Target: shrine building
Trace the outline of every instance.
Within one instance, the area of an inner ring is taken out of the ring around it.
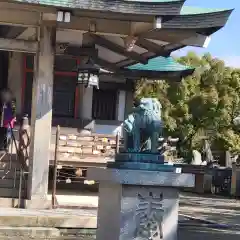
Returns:
[[[17,113],[20,117],[27,113],[31,118],[32,142],[30,150],[30,180],[28,191],[30,199],[39,199],[45,195],[47,190],[47,180],[49,160],[48,156],[49,144],[51,137],[51,126],[59,124],[63,127],[76,129],[89,128],[95,133],[104,134],[116,134],[122,122],[131,109],[136,81],[143,78],[156,80],[163,79],[170,81],[180,81],[184,77],[193,73],[194,69],[180,64],[171,57],[171,53],[187,46],[207,47],[210,42],[211,36],[225,25],[233,9],[208,9],[186,6],[184,0],[157,0],[151,1],[141,0],[6,0],[0,2],[0,74],[0,87],[10,87],[17,101]],[[81,79],[85,72],[95,78]]]

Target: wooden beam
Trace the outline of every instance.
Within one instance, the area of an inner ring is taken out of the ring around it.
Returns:
[[[12,39],[16,38],[23,33],[26,29],[26,27],[18,26],[2,26],[1,34],[4,38],[8,38]]]
[[[99,58],[96,58],[95,57],[94,62],[103,68],[109,71],[111,71],[115,72],[119,70],[114,63],[111,63],[103,59],[98,57]]]
[[[0,50],[11,51],[21,52],[36,53],[37,51],[37,41],[14,39],[0,38]],[[64,44],[58,43],[60,44],[56,44],[56,55],[60,55],[77,56],[90,56],[94,59],[97,55],[97,49],[88,47],[78,47],[70,45],[66,45],[64,48]]]
[[[70,23],[64,23],[58,22],[58,28],[63,29],[67,29],[78,30],[84,32],[88,32],[90,29],[90,25],[96,25],[96,34],[101,34],[127,36],[135,33],[139,34],[145,31],[150,31],[153,27],[153,23],[148,23],[140,24],[139,22],[129,21],[123,21],[111,19],[83,17],[73,16],[72,15]],[[39,25],[40,13],[36,11],[27,10],[23,9],[17,9],[11,8],[11,10],[5,8],[0,8],[0,25],[9,25],[31,27],[35,27]],[[47,22],[51,22],[55,21],[56,23],[57,18],[56,11],[44,13],[43,20]],[[8,13],[11,12],[11,14]]]
[[[152,22],[143,22],[128,20],[129,19],[121,20],[116,20],[116,16],[112,19],[100,18],[88,17],[84,17],[72,16],[71,18],[71,22],[69,23],[58,23],[58,28],[63,29],[68,29],[79,30],[85,32],[89,32],[91,27],[95,28],[94,29],[94,33],[101,35],[111,35],[123,37],[128,37],[126,36],[132,35],[137,36],[149,31],[153,30],[155,25],[155,19],[152,19]]]
[[[149,51],[154,52],[160,48],[158,47],[162,47],[161,46],[144,38],[141,37],[140,39],[139,37],[136,43],[136,45]]]
[[[143,38],[139,38],[136,43],[139,47],[144,48],[148,50],[150,52],[156,53],[156,55],[160,56],[164,56],[164,57],[169,55],[170,54],[168,50],[167,52],[165,49],[165,45],[159,45],[153,42]]]
[[[37,42],[35,41],[28,41],[16,39],[12,39],[0,38],[0,50],[10,51],[23,52],[35,53],[37,50]]]
[[[196,30],[192,29],[191,30],[187,29],[158,29],[160,30],[155,30],[143,33],[141,37],[148,39],[153,39],[162,41],[170,43],[181,43],[184,45],[200,47],[202,47],[206,46],[209,41],[209,36],[202,34],[197,33]]]
[[[56,55],[64,55],[80,57],[81,56],[89,56],[93,58],[97,57],[98,51],[96,48],[92,47],[80,47],[66,44],[62,43],[57,43],[56,46]]]
[[[4,2],[0,2],[0,9],[5,9],[9,11],[11,11],[15,9],[22,10],[32,11],[41,13],[42,12],[52,12],[56,11],[54,7],[49,6],[45,6],[38,4],[27,4],[17,3],[16,0],[13,4],[13,1],[9,0],[5,0]]]
[[[131,35],[138,35],[151,30],[154,28],[154,19],[150,22],[145,23],[127,20],[121,21],[122,20],[88,17],[71,16],[71,20],[70,23],[58,22],[58,29],[67,29],[78,30],[83,32],[87,32],[90,30],[90,26],[95,26],[96,32],[97,34],[108,35],[116,35],[125,37]],[[29,10],[25,9],[17,9],[11,8],[11,10],[5,8],[0,8],[0,25],[9,25],[31,27],[35,27],[39,25],[40,13],[29,8]],[[57,19],[56,10],[51,12],[48,11],[43,13],[43,20],[48,23],[56,22]],[[8,13],[11,12],[11,14]]]
[[[11,11],[10,11],[7,9],[0,9],[0,24],[5,25],[6,25],[26,26],[27,28],[27,26],[32,27],[30,26],[35,26],[39,25],[40,13],[23,10],[11,9]]]
[[[99,36],[95,34],[91,34],[91,37],[94,39],[95,43],[96,44],[108,49],[114,52],[132,59],[133,60],[137,61],[141,63],[145,64],[149,61],[147,59],[143,57],[139,54],[135,52],[131,51],[130,52],[128,51],[123,47],[110,41],[103,37]]]
[[[182,43],[177,43],[173,44],[171,43],[166,45],[165,44],[164,48],[166,52],[170,52],[171,53],[172,52],[180,49],[186,47],[186,45]]]

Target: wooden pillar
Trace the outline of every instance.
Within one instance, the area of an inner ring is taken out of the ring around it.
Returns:
[[[85,86],[83,85],[79,85],[79,94],[80,98],[79,99],[80,103],[79,104],[79,108],[80,118],[83,119],[84,119],[84,102]]]
[[[92,118],[92,104],[93,92],[93,88],[85,88],[85,86],[81,85],[80,88],[80,109],[81,119],[87,120],[91,120]],[[82,47],[95,48],[95,44],[94,40],[89,33],[84,33],[82,39]],[[81,59],[82,61],[80,62],[84,63],[87,61],[88,57],[85,59]]]
[[[81,96],[82,94],[81,101],[81,117],[82,119],[91,120],[92,118],[92,108],[93,92],[93,88],[84,88],[86,87],[82,85],[81,88]]]
[[[125,117],[125,109],[126,101],[125,103],[126,99],[126,91],[120,90],[118,94],[118,103],[117,116],[117,120],[120,121],[124,121]]]
[[[31,130],[32,130],[31,139],[30,154],[28,188],[28,196],[30,200],[27,207],[32,208],[44,208],[43,200],[47,198],[48,186],[49,160],[49,149],[51,137],[52,115],[52,99],[54,68],[55,42],[56,42],[56,27],[42,25],[39,27],[38,38],[38,50],[36,54],[35,61],[32,101]]]

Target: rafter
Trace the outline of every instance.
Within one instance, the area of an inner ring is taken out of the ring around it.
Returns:
[[[165,51],[170,52],[169,56],[171,53],[172,52],[178,50],[187,46],[182,43],[176,43],[174,44],[169,44],[165,45]]]
[[[110,41],[103,37],[101,37],[95,34],[90,34],[90,36],[94,39],[95,43],[96,44],[108,49],[119,54],[127,57],[133,60],[141,63],[145,64],[149,61],[144,57],[137,53],[132,51],[130,52],[128,51],[123,47]]]
[[[136,45],[149,51],[149,52],[153,52],[155,53],[159,51],[159,48],[163,47],[162,46],[148,40],[144,38],[139,38],[136,43]],[[166,54],[167,53],[163,53],[164,57]]]
[[[0,50],[9,51],[24,52],[35,53],[37,50],[37,42],[35,41],[30,41],[20,40],[12,39],[0,38]]]
[[[175,51],[184,47],[186,46],[180,43],[176,44],[169,43],[171,44],[167,44],[161,47],[161,46],[158,47],[158,51],[153,52],[151,51],[144,53],[140,56],[142,56],[149,60],[149,59],[161,56],[165,57],[170,56],[171,52]],[[124,60],[117,63],[116,64],[117,67],[121,68],[138,63],[137,61],[134,61],[130,59],[126,59],[128,60]]]
[[[11,39],[16,38],[26,30],[26,28],[25,27],[17,26],[2,26],[1,29],[1,33],[2,37],[6,38],[10,38]]]
[[[100,67],[104,68],[109,71],[116,72],[120,69],[117,67],[116,66],[116,65],[103,59],[98,57],[99,58],[95,58],[94,61],[94,62],[100,66]]]
[[[156,53],[156,55],[167,56],[169,55],[169,52],[167,51],[165,51],[164,46],[166,45],[159,45],[153,42],[143,38],[139,38],[137,42],[136,41],[136,45],[137,45],[142,48],[147,49],[149,52]]]

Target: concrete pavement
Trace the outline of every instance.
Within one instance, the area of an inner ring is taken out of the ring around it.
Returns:
[[[76,209],[35,210],[13,209],[0,208],[0,239],[60,239],[77,239],[92,240],[96,237],[94,233],[96,226],[96,221],[98,198],[96,193],[88,192],[78,194],[74,193],[70,196],[64,192],[58,192],[58,201],[61,205],[65,205],[79,207]],[[190,194],[181,194],[180,205],[180,214],[188,215],[194,218],[199,218],[233,226],[233,228],[225,229],[214,229],[198,221],[186,221],[186,218],[180,217],[181,224],[179,228],[179,240],[215,240],[224,240],[231,237],[231,240],[236,240],[240,238],[240,201],[223,198],[206,197]],[[56,236],[42,238],[40,233],[41,228],[47,234]],[[82,233],[84,227],[87,231],[91,231],[91,234],[86,233]],[[14,233],[18,233],[18,238],[14,238]],[[83,209],[84,206],[88,206],[90,209]]]
[[[180,203],[180,214],[188,215],[195,218],[198,218],[219,223],[220,224],[228,225],[235,228],[240,230],[240,201],[235,199],[223,198],[225,197],[204,196],[191,194],[181,194]]]
[[[234,226],[240,229],[240,201],[238,200],[225,198],[221,197],[207,196],[197,195],[189,193],[180,193],[180,214],[187,215],[191,217],[204,219],[210,221],[214,221],[222,224]],[[86,207],[93,208],[97,208],[98,204],[98,198],[97,193],[91,192],[87,192],[77,193],[77,195],[71,191],[67,191],[58,191],[57,199],[59,204],[65,206]],[[51,195],[48,195],[49,199],[51,199]]]

